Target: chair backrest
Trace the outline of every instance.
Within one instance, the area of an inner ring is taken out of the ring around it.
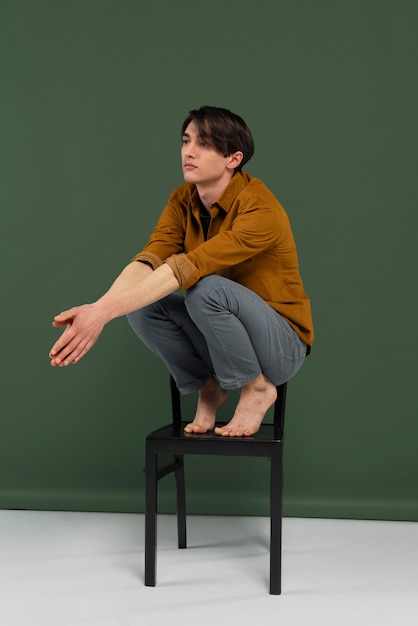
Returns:
[[[179,428],[181,424],[181,407],[180,394],[175,382],[172,376],[170,376],[171,405],[172,407],[172,417],[173,423],[176,428]]]
[[[275,437],[279,439],[283,439],[284,430],[285,412],[286,404],[287,386],[287,382],[277,386],[277,398],[275,402],[274,409],[274,423]]]
[[[277,398],[274,407],[274,426],[275,438],[279,439],[283,439],[286,402],[287,386],[287,381],[277,387]],[[181,422],[181,403],[180,394],[172,376],[170,376],[170,385],[173,423],[176,428],[180,428]]]

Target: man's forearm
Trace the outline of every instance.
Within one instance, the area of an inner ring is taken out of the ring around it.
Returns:
[[[168,295],[179,288],[179,284],[172,270],[168,265],[164,264],[154,271],[146,264],[135,261],[128,265],[114,282],[110,288],[96,303],[106,312],[107,321],[144,307]]]
[[[125,267],[104,295],[111,294],[115,295],[119,292],[124,291],[131,286],[136,288],[140,282],[152,274],[153,271],[151,267],[145,263],[134,261]]]

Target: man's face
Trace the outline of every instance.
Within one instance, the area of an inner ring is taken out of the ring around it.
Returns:
[[[214,148],[209,139],[205,140],[199,135],[194,120],[187,126],[182,139],[182,146],[181,153],[183,174],[186,182],[194,183],[198,186],[205,187],[216,186],[224,181],[226,186],[234,172],[234,167],[231,163],[231,156],[225,157]]]

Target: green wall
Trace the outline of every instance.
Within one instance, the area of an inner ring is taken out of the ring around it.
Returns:
[[[143,511],[145,433],[168,420],[168,389],[165,368],[136,340],[124,318],[109,324],[93,351],[74,368],[50,368],[47,352],[59,333],[51,326],[52,316],[67,307],[96,299],[146,240],[172,188],[181,183],[179,126],[190,109],[205,104],[224,106],[244,116],[256,138],[256,154],[247,171],[264,179],[287,209],[297,239],[302,275],[313,305],[316,339],[313,355],[289,386],[285,462],[285,511],[286,515],[417,520],[418,436],[416,377],[418,300],[417,287],[417,52],[418,5],[415,0],[282,0],[193,2],[189,0],[144,2],[140,0],[0,0],[0,55],[2,66],[1,165],[1,362],[0,508]],[[189,511],[207,513],[266,514],[268,465],[264,460],[188,459]],[[161,510],[172,511],[173,481],[161,483]]]

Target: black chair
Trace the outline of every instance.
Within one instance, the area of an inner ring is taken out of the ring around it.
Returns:
[[[182,422],[180,396],[174,381],[170,376],[172,408],[172,423],[157,429],[146,436],[146,464],[145,468],[146,480],[145,515],[145,586],[156,586],[156,566],[157,486],[158,480],[170,473],[175,472],[177,498],[178,548],[186,548],[186,505],[183,455],[187,454],[267,457],[271,459],[270,487],[270,594],[281,594],[281,549],[282,527],[282,462],[284,422],[287,382],[277,387],[278,393],[274,408],[274,421],[271,425],[263,423],[257,433],[250,437],[238,437],[234,438],[218,436],[212,432],[201,435],[197,434],[186,434],[183,429],[187,422]],[[158,468],[158,454],[174,455],[173,462],[166,464],[163,468]]]

